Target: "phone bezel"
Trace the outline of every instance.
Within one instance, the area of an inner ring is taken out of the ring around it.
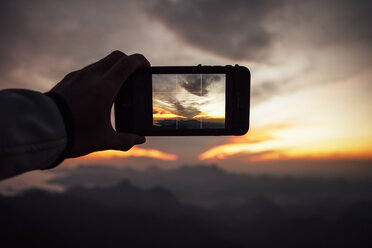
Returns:
[[[136,72],[130,77],[120,91],[115,102],[115,118],[116,130],[119,132],[131,132],[146,136],[190,136],[239,135],[245,134],[249,128],[250,72],[246,67],[236,66],[170,66],[165,67],[149,67]],[[153,127],[152,90],[152,74],[226,74],[226,80],[225,117],[225,129],[178,129],[174,130],[168,129],[161,129]]]

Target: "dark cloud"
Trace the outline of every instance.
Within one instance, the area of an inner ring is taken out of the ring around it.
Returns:
[[[168,93],[175,92],[176,90],[176,74],[155,74],[153,75],[152,76],[152,90],[153,92],[162,93]]]
[[[136,31],[127,28],[131,26],[135,29],[135,23],[133,7],[133,0],[124,1],[114,0],[109,3],[96,0],[91,1],[85,0],[74,1],[70,0],[60,1],[34,0],[36,1],[19,0],[15,1],[0,1],[0,87],[18,87],[32,84],[40,87],[47,87],[41,82],[41,78],[52,79],[59,79],[72,70],[78,69],[104,56],[115,49],[108,46],[110,35],[120,30],[127,33],[127,38],[122,43],[131,42],[131,33]],[[50,82],[50,86],[57,82]]]
[[[370,13],[372,8],[372,2],[367,0],[356,0],[352,1],[346,0],[334,0],[324,1],[320,0],[314,1],[306,1],[301,4],[297,4],[292,0],[287,0],[291,12],[291,16],[287,16],[284,23],[292,22],[294,24],[298,23],[300,24],[306,21],[318,31],[317,33],[309,32],[307,33],[310,37],[315,35],[319,42],[319,44],[324,43],[331,42],[335,45],[346,42],[368,42],[370,45],[372,41],[372,31],[371,27],[372,23],[372,17]],[[312,32],[315,29],[311,29]]]
[[[138,1],[128,0],[124,1],[116,0],[107,2],[96,0],[58,1],[36,0],[19,0],[15,1],[0,1],[0,88],[17,87],[25,87],[45,90],[49,88],[66,74],[98,59],[116,48],[140,52],[142,47],[149,43],[148,57],[156,53],[165,58],[166,51],[154,51],[153,42],[161,43],[161,47],[168,47],[167,40],[161,40],[162,33],[155,30],[156,35],[143,35],[151,31],[142,21],[152,22],[156,19],[166,26],[180,39],[196,47],[201,48],[201,57],[207,51],[234,59],[246,59],[258,62],[262,65],[270,65],[274,46],[285,51],[276,62],[280,63],[288,61],[293,53],[308,54],[301,57],[312,61],[315,70],[307,73],[313,75],[318,74],[320,78],[312,81],[329,81],[330,75],[344,76],[371,63],[370,53],[372,41],[372,17],[370,13],[372,2],[364,0],[348,1],[306,1],[282,0],[278,1],[260,0],[249,1],[239,0],[226,1],[196,0],[181,1],[171,0]],[[263,99],[272,94],[283,92],[283,78],[272,79],[261,77],[252,84],[252,92]],[[346,54],[332,61],[323,59],[331,54],[323,55],[325,51],[332,51],[328,48],[340,47],[332,53]],[[269,89],[262,84],[268,81],[277,83],[276,89]],[[197,84],[183,84],[184,88],[192,90]],[[296,82],[304,81],[301,74],[296,74]],[[164,59],[163,64],[177,63],[175,61]],[[352,57],[356,49],[361,53],[359,57]],[[364,57],[365,64],[356,63]],[[151,42],[143,37],[154,37]],[[323,72],[319,73],[319,68],[325,68]]]
[[[202,77],[201,74],[188,74],[190,75],[184,74],[186,75],[181,75],[177,78],[179,78],[179,85],[192,94],[199,96],[204,96],[208,94],[208,89],[212,84],[221,80],[221,76],[219,75],[213,74],[209,75],[204,73]]]
[[[186,90],[192,94],[199,96],[203,95],[202,94],[202,90],[201,75],[199,74],[191,74],[189,75],[183,75],[180,77],[179,78],[179,85]]]
[[[157,103],[157,106],[161,107],[175,114],[189,118],[191,118],[196,115],[202,112],[199,108],[198,109],[199,104],[185,100],[179,97],[176,98],[174,95],[167,93],[155,93],[154,91],[153,95],[153,99],[159,100],[164,103]]]
[[[254,103],[258,103],[268,99],[272,96],[280,93],[281,87],[279,87],[277,82],[269,81],[264,81],[263,83],[259,84],[252,85],[251,90],[251,97]]]
[[[190,102],[186,105],[185,106],[185,102],[181,100],[182,101],[176,101],[173,103],[175,107],[177,110],[177,114],[184,117],[191,118],[196,115],[201,113],[201,110],[198,108],[198,104],[190,104]]]
[[[232,58],[249,59],[264,59],[267,55],[267,49],[270,45],[274,35],[264,28],[264,22],[271,11],[276,9],[280,5],[281,1],[254,0],[250,1],[239,0],[225,1],[203,0],[178,1],[166,0],[156,0],[149,2],[144,0],[143,4],[149,15],[154,16],[175,32],[186,41],[193,45],[200,47],[206,50]]]
[[[293,35],[294,42],[303,47],[304,43],[308,43],[314,46],[322,46],[330,43],[335,45],[350,42],[365,43],[370,49],[372,42],[372,16],[370,12],[372,5],[372,1],[362,0],[350,1],[346,0],[336,1],[306,1],[300,2],[292,0],[282,0],[278,1],[272,0],[255,0],[251,1],[239,0],[224,1],[204,0],[177,1],[171,0],[155,0],[150,2],[144,0],[143,5],[148,14],[158,19],[176,33],[185,41],[195,46],[220,55],[235,59],[244,59],[267,62],[268,57],[272,56],[271,51],[272,45],[287,36]],[[287,42],[283,44],[283,49],[296,49]]]

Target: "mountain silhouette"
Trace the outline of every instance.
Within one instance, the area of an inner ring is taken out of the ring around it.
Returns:
[[[173,195],[165,189],[155,188],[145,191],[135,187],[127,182],[123,182],[113,187],[104,189],[100,188],[84,189],[80,188],[72,189],[64,193],[50,193],[37,190],[32,190],[16,197],[0,197],[0,217],[2,221],[0,238],[2,244],[18,247],[121,247],[125,246],[130,247],[242,247],[235,242],[219,236],[209,228],[204,216],[205,210],[195,211],[195,207],[182,206]]]
[[[88,199],[102,204],[106,204],[110,206],[114,206],[118,207],[123,206],[140,206],[154,208],[179,205],[178,201],[173,194],[166,190],[160,187],[152,188],[148,190],[143,190],[139,188],[134,186],[126,180],[113,187],[109,188],[96,188],[92,189],[80,187],[71,189],[66,192],[66,194],[71,196],[75,196],[82,199]]]
[[[279,205],[273,201],[264,197],[246,200],[242,205],[228,204],[207,208],[182,203],[174,194],[164,187],[140,188],[125,180],[110,187],[76,187],[60,193],[53,193],[40,190],[30,190],[19,195],[11,197],[0,196],[0,242],[3,247],[196,247],[340,247],[371,247],[372,217],[371,211],[372,201],[362,201],[350,204],[329,200],[310,205]],[[329,215],[329,210],[333,208],[340,204],[333,215]],[[215,170],[215,176],[222,172]]]
[[[350,204],[364,200],[372,201],[372,195],[370,190],[372,186],[371,182],[346,181],[337,179],[300,178],[259,176],[229,173],[216,166],[195,165],[197,166],[182,166],[176,169],[166,170],[154,167],[141,171],[128,168],[116,168],[105,166],[82,166],[72,169],[56,169],[57,177],[49,182],[69,188],[78,186],[91,187],[110,187],[124,180],[128,180],[136,186],[144,189],[156,187],[162,187],[171,191],[181,202],[210,208],[225,204],[239,206],[248,201],[260,198],[266,198],[280,205],[311,205],[327,200],[337,201],[339,205]]]

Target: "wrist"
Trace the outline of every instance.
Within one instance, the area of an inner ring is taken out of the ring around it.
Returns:
[[[51,91],[44,93],[44,94],[54,101],[60,112],[63,119],[66,132],[67,139],[67,143],[65,148],[61,155],[60,156],[48,169],[56,166],[62,162],[71,152],[74,139],[73,130],[74,130],[72,114],[71,111],[63,97],[57,93],[52,91]]]

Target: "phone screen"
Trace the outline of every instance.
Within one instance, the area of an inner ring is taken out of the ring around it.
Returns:
[[[204,74],[152,74],[152,97],[153,127],[157,129],[213,129],[225,129],[226,103],[226,74]]]

